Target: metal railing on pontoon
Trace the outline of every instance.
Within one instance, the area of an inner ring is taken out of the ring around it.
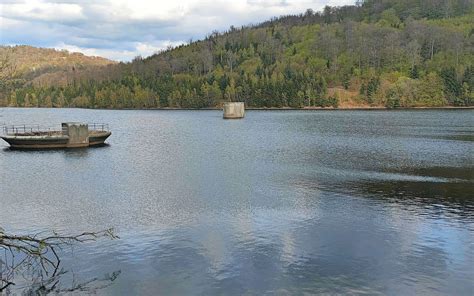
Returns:
[[[61,126],[49,127],[39,125],[25,124],[19,124],[17,125],[5,125],[2,127],[2,131],[4,135],[35,135],[40,134],[45,135],[49,135],[61,133],[65,133],[62,127]]]
[[[29,124],[18,124],[16,125],[4,125],[0,126],[1,130],[4,135],[8,135],[12,136],[19,135],[52,135],[65,134],[66,130],[63,126],[45,126],[34,124],[35,125]],[[88,129],[91,131],[109,131],[109,125],[101,123],[88,123]]]

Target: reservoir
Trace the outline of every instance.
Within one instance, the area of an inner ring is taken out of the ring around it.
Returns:
[[[183,295],[242,295],[278,294],[285,295],[327,293],[333,294],[450,295],[473,295],[474,289],[474,110],[328,111],[247,111],[243,120],[223,120],[221,110],[191,111],[156,111],[4,108],[0,110],[0,123],[15,124],[31,123],[48,125],[60,122],[107,122],[114,134],[105,147],[67,150],[27,151],[10,150],[5,142],[0,142],[0,226],[11,233],[32,234],[42,231],[56,231],[66,234],[100,230],[113,227],[120,239],[114,240],[102,239],[62,250],[61,256],[64,272],[58,284],[67,290],[73,280],[85,282],[111,273],[119,274],[112,283],[97,286],[99,295]],[[27,288],[26,283],[13,286],[13,292]]]

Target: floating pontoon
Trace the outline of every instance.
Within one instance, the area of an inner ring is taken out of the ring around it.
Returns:
[[[111,134],[107,124],[92,124],[71,122],[62,124],[60,128],[43,128],[37,125],[23,125],[3,126],[3,133],[0,137],[8,143],[12,148],[27,149],[41,149],[64,148],[74,148],[96,146],[103,145],[105,141]]]

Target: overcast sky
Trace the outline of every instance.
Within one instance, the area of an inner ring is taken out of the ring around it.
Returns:
[[[85,54],[101,56],[116,60],[128,61],[138,55],[147,56],[170,45],[178,45],[191,39],[196,40],[215,30],[221,31],[227,29],[232,25],[238,26],[265,21],[274,16],[304,12],[308,7],[318,12],[326,5],[336,6],[340,5],[353,4],[355,0],[236,0],[230,1],[216,0],[72,0],[0,0],[0,37],[2,45],[26,44],[41,47],[51,47],[81,52]]]

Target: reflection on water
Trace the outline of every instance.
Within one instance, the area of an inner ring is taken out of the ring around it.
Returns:
[[[21,262],[17,265],[5,268],[2,266],[4,262],[0,258],[0,269],[1,273],[0,282],[0,294],[11,295],[15,295],[15,291],[21,291],[21,295],[55,295],[79,293],[98,294],[102,290],[112,286],[119,276],[122,271],[116,271],[109,274],[102,275],[85,280],[76,277],[74,273],[61,269],[56,272],[51,274],[47,273],[38,265],[31,265],[27,262]],[[16,258],[11,257],[7,263]]]
[[[466,134],[456,134],[448,135],[434,136],[430,136],[431,138],[436,139],[450,140],[457,141],[462,141],[473,142],[474,140],[474,135],[472,135],[472,132],[466,132]]]
[[[85,148],[79,148],[69,149],[59,148],[37,149],[24,149],[20,148],[4,147],[3,150],[4,152],[9,153],[7,152],[14,153],[27,153],[31,154],[38,153],[63,153],[66,155],[71,155],[86,156],[89,149],[104,149],[111,146],[107,143],[103,143],[105,144],[96,145]]]
[[[470,219],[474,219],[474,170],[471,168],[443,167],[433,167],[429,168],[412,168],[398,173],[402,176],[408,176],[408,178],[397,178],[384,180],[362,179],[356,181],[352,180],[346,183],[342,188],[348,188],[352,192],[365,197],[371,197],[386,201],[401,203],[405,205],[409,204],[416,207],[415,214],[428,215],[432,215],[434,211],[438,213],[443,212],[457,215],[458,218],[463,217]],[[423,208],[421,213],[419,208]]]
[[[388,294],[471,295],[474,288],[474,254],[473,143],[469,139],[474,133],[473,112],[469,110],[455,111],[419,111],[269,112],[249,111],[243,121],[223,121],[219,111],[127,111],[43,109],[4,109],[5,122],[33,121],[43,124],[65,121],[104,121],[111,124],[113,135],[109,140],[110,146],[97,149],[25,153],[0,150],[1,209],[0,224],[11,231],[34,232],[44,229],[52,229],[68,233],[114,227],[122,239],[114,241],[101,241],[76,248],[73,253],[64,254],[63,266],[84,280],[116,270],[123,271],[113,284],[101,290],[99,294],[251,294]]]

